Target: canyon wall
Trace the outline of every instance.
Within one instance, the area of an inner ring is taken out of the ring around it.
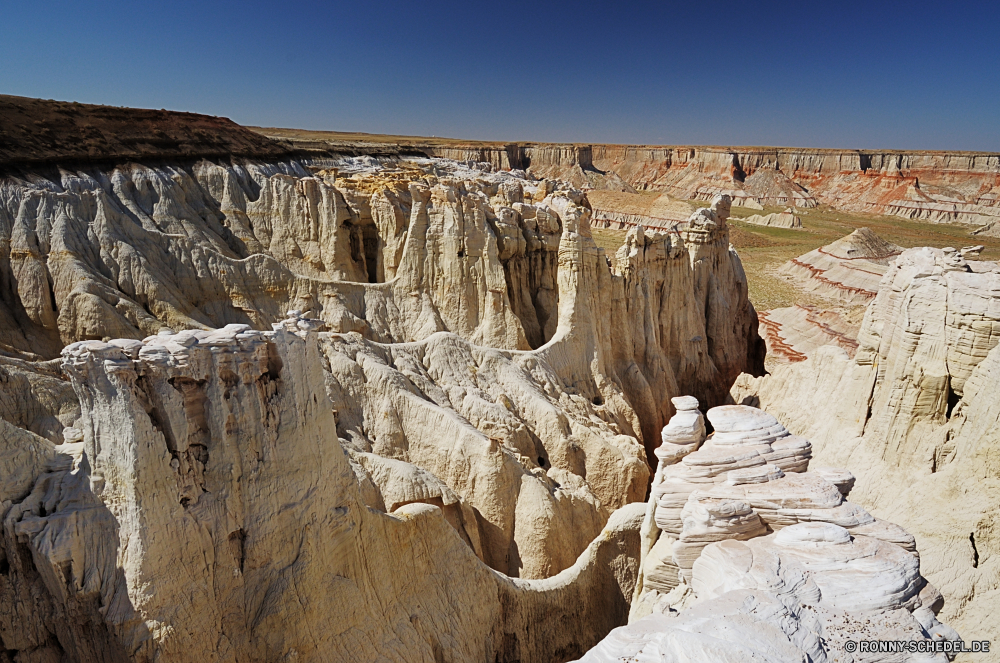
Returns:
[[[628,192],[661,191],[681,200],[709,200],[718,194],[728,194],[737,205],[758,205],[812,207],[821,204],[850,212],[886,215],[937,222],[952,222],[985,225],[1000,220],[1000,155],[989,153],[795,148],[498,143],[396,137],[391,148],[383,141],[378,148],[489,163],[495,168],[529,170],[538,176],[572,181],[575,186]],[[286,132],[279,134],[290,144],[333,153],[347,153],[358,150],[357,142],[335,133],[303,132],[293,138]],[[263,134],[278,137],[280,130],[259,129]]]
[[[995,614],[1000,574],[1000,550],[995,532],[1000,476],[996,463],[1000,422],[996,394],[1000,356],[1000,312],[997,287],[1000,269],[994,262],[964,260],[959,252],[924,248],[904,251],[887,270],[864,319],[853,359],[839,347],[820,347],[806,360],[778,367],[770,376],[757,379],[742,376],[733,392],[736,401],[754,402],[778,416],[794,432],[812,439],[815,461],[849,469],[859,479],[852,497],[877,516],[897,522],[915,535],[925,574],[945,595],[944,618],[968,639],[990,639],[997,636]]]
[[[0,627],[5,661],[314,661],[565,660],[583,653],[626,615],[634,582],[641,504],[621,509],[572,565],[548,580],[518,581],[491,570],[456,529],[447,505],[414,495],[391,513],[367,504],[373,494],[335,434],[338,402],[328,400],[320,340],[316,331],[295,331],[298,319],[272,332],[257,332],[237,326],[211,332],[157,336],[149,341],[78,342],[63,351],[64,366],[82,403],[81,427],[58,446],[4,422],[0,445],[4,515],[0,554]],[[510,465],[510,452],[492,444],[482,462]],[[405,487],[416,493],[427,483],[410,482]],[[469,447],[475,440],[454,440]]]
[[[625,617],[634,580],[638,522],[631,504],[644,498],[648,484],[648,453],[674,409],[666,396],[690,391],[709,404],[723,403],[737,374],[762,371],[763,347],[739,258],[729,245],[726,198],[693,214],[671,234],[633,231],[612,266],[590,236],[591,210],[585,194],[569,186],[444,160],[359,158],[273,162],[207,162],[58,170],[58,176],[14,175],[0,180],[5,372],[5,468],[1,635],[9,656],[98,660],[326,660],[360,650],[392,660],[437,659],[564,660],[579,655]],[[398,575],[398,550],[406,550],[407,570]],[[47,357],[62,355],[62,374]]]

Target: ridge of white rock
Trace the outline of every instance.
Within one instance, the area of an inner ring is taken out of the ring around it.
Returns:
[[[384,501],[395,506],[390,515],[368,507],[349,456],[334,434],[337,414],[327,397],[320,342],[311,321],[292,316],[265,333],[236,324],[219,330],[159,334],[141,341],[83,341],[65,348],[64,365],[83,404],[82,430],[67,429],[67,442],[56,446],[26,431],[4,439],[0,461],[19,470],[5,475],[0,616],[5,647],[36,660],[180,661],[295,660],[517,660],[579,655],[624,617],[634,581],[642,503],[626,507],[613,515],[601,535],[566,570],[544,581],[514,580],[492,571],[477,558],[476,546],[449,514],[465,517],[469,510],[444,484],[405,462],[357,454]],[[510,452],[498,446],[485,451],[484,462],[509,465]],[[397,476],[422,472],[420,481]],[[538,481],[524,472],[519,481]]]
[[[762,372],[763,354],[741,264],[728,243],[728,206],[695,215],[704,222],[682,224],[678,231],[634,238],[613,273],[589,236],[590,208],[585,196],[564,183],[527,180],[522,172],[492,173],[487,166],[436,159],[383,160],[361,157],[334,161],[225,164],[202,161],[190,169],[125,164],[108,171],[61,171],[58,181],[41,177],[0,179],[0,215],[11,221],[0,226],[0,247],[9,247],[10,263],[0,262],[15,290],[1,294],[0,316],[9,311],[11,338],[0,338],[16,352],[55,356],[63,343],[102,338],[143,338],[162,329],[206,329],[239,323],[266,330],[290,309],[308,311],[335,332],[356,332],[379,344],[418,341],[447,330],[482,346],[526,350],[549,343],[564,323],[563,339],[586,346],[562,355],[574,364],[569,382],[578,383],[593,365],[620,386],[639,420],[648,452],[672,411],[669,401],[652,395],[689,392],[714,405],[726,401],[728,386],[740,371]],[[591,399],[609,399],[592,385],[584,390]]]
[[[0,638],[17,656],[117,660],[321,660],[323,651],[365,651],[392,661],[424,658],[512,660],[578,655],[626,617],[638,561],[637,518],[649,476],[648,455],[675,408],[668,396],[690,392],[709,405],[722,403],[739,372],[762,370],[763,349],[740,261],[728,243],[728,199],[694,213],[672,233],[631,232],[614,269],[590,236],[588,199],[566,185],[444,160],[351,158],[329,163],[222,165],[203,161],[191,168],[121,166],[111,171],[63,172],[60,179],[3,180],[0,210],[10,222],[9,265],[17,291],[3,293],[12,318],[10,389],[0,392],[12,422],[47,438],[4,424],[17,446],[5,453],[2,560],[12,571],[0,578]],[[43,355],[68,340],[62,359],[73,388],[19,342],[36,335]],[[676,447],[701,436],[691,404],[681,399]],[[540,610],[576,627],[555,636],[526,616]],[[448,606],[472,602],[486,606],[456,618]],[[457,586],[451,594],[440,587],[454,565]],[[396,546],[413,553],[398,575]],[[439,597],[418,611],[418,596]]]
[[[651,525],[652,509],[648,508],[643,528],[642,562],[627,626],[617,628],[580,660],[589,662],[633,660],[652,661],[700,660],[727,661],[763,660],[784,661],[870,660],[854,658],[845,646],[848,640],[959,640],[959,634],[935,617],[943,605],[941,594],[921,576],[914,538],[897,525],[872,518],[864,509],[843,500],[855,480],[849,471],[830,468],[808,473],[803,462],[786,470],[763,461],[727,472],[723,481],[712,482],[690,493],[682,511],[683,524],[680,532]],[[746,405],[712,408],[707,414],[716,429],[701,449],[656,472],[669,478],[673,468],[713,447],[743,447],[764,458],[767,444],[790,437],[773,416]],[[926,660],[948,660],[943,654]]]
[[[998,342],[1000,338],[1000,266],[987,261],[966,261],[959,250],[920,248],[905,251],[890,265],[866,314],[858,338],[859,348],[853,359],[835,347],[820,347],[808,360],[779,367],[768,377],[757,379],[742,376],[732,394],[737,402],[750,399],[778,415],[792,429],[812,439],[816,460],[850,470],[858,479],[851,498],[879,517],[898,522],[916,536],[924,572],[946,597],[943,617],[970,640],[1000,637],[992,616],[1000,604],[997,579],[1000,549],[991,533],[1000,505],[996,498],[1000,475],[996,462],[1000,417],[996,397],[1000,378]]]

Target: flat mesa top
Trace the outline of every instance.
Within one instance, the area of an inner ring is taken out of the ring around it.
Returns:
[[[86,162],[238,156],[264,158],[281,156],[289,152],[288,147],[241,126],[227,118],[175,111],[124,108],[0,95],[0,169]]]

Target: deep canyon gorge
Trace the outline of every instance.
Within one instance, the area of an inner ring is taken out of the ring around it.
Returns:
[[[1000,468],[1000,266],[991,260],[993,224],[1000,219],[1000,154],[845,150],[498,143],[243,127],[219,117],[0,97],[0,662],[337,661],[900,660],[844,654],[848,639],[942,641],[998,639]],[[756,310],[751,268],[738,242],[810,241],[824,214],[940,226],[978,246],[902,246],[862,227],[785,261],[772,278],[811,302]]]

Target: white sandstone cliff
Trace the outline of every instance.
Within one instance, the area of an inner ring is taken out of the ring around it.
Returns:
[[[819,348],[808,360],[778,368],[773,375],[758,379],[742,377],[733,391],[736,401],[756,402],[777,415],[793,430],[812,439],[817,460],[849,469],[859,478],[853,498],[875,514],[899,523],[915,535],[925,575],[940,588],[946,600],[942,616],[968,639],[996,638],[998,549],[993,532],[998,507],[996,455],[1000,417],[996,402],[1000,356],[1000,300],[997,288],[1000,272],[995,263],[964,260],[958,251],[923,248],[904,251],[886,273],[858,335],[859,348],[853,360],[836,347]]]

